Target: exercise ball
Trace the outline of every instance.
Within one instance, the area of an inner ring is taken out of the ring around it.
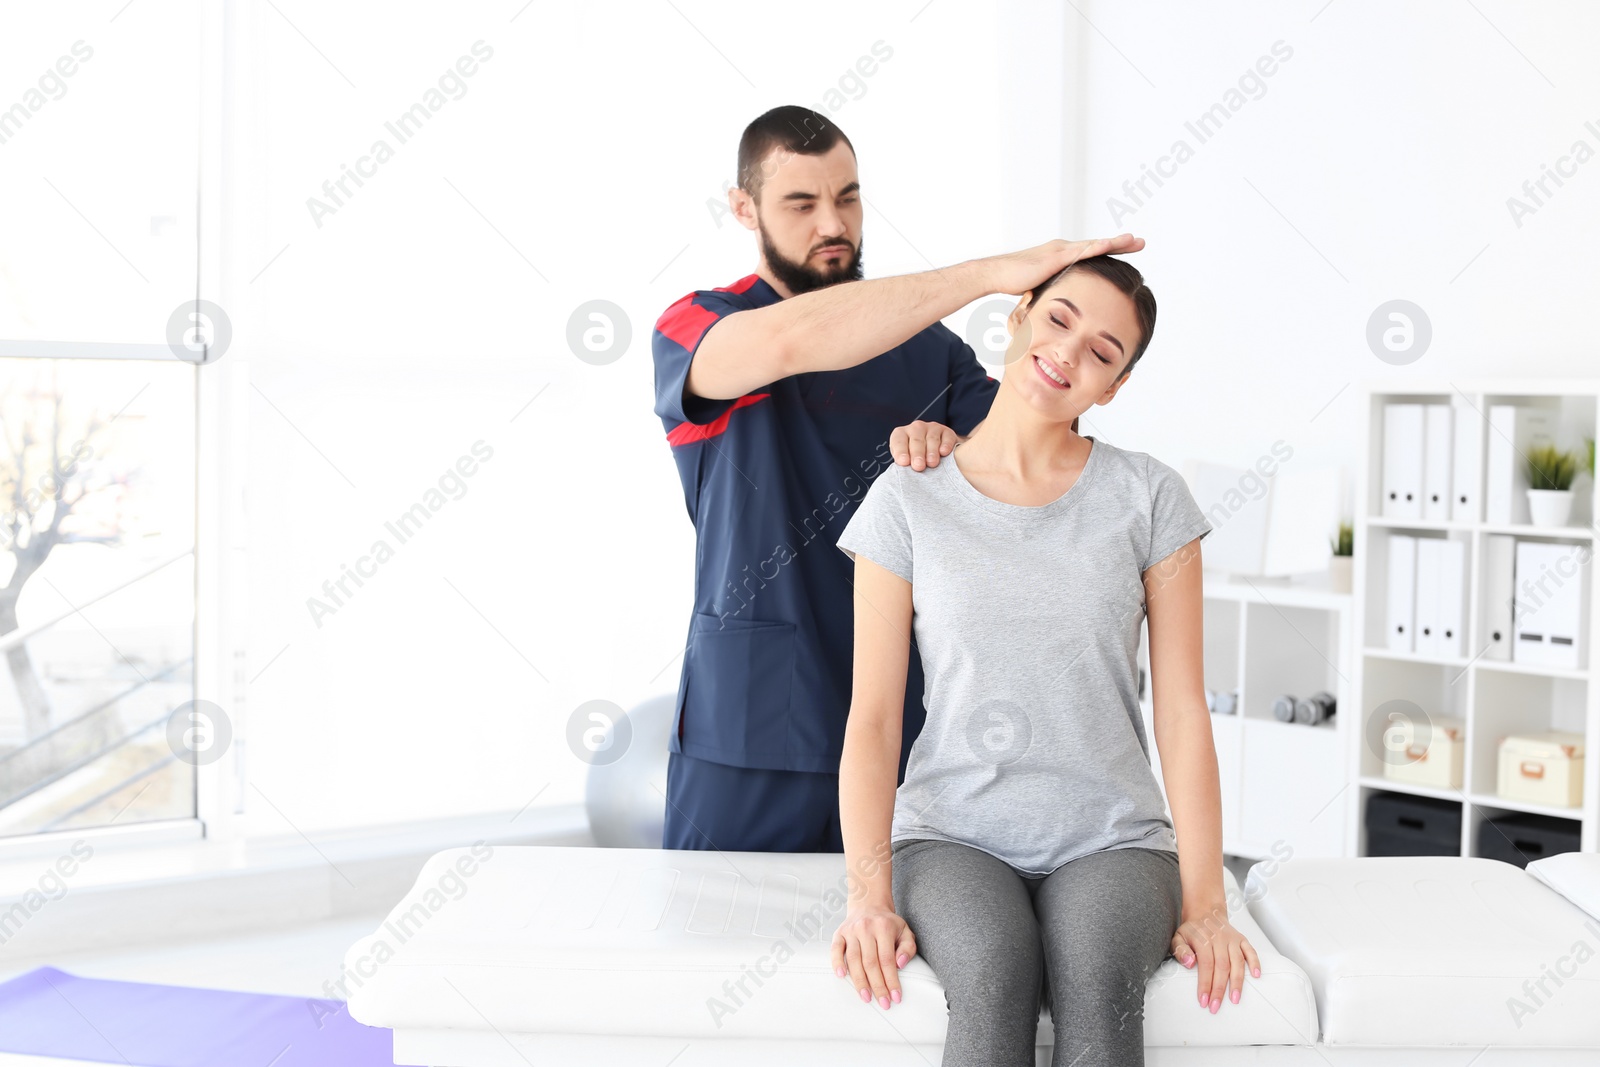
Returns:
[[[668,747],[676,704],[676,694],[664,694],[646,699],[605,728],[606,742],[596,747],[606,751],[618,740],[625,746],[619,756],[591,762],[586,779],[586,809],[592,835],[597,845],[604,847],[661,848],[664,827]]]

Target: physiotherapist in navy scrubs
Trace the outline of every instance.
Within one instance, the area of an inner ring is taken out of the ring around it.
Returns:
[[[663,848],[841,853],[837,776],[851,695],[853,642],[852,564],[835,542],[874,478],[894,461],[921,470],[947,453],[985,417],[998,387],[967,344],[939,320],[989,293],[1023,293],[1078,258],[1140,249],[1138,238],[1064,242],[918,274],[862,281],[860,189],[853,146],[832,121],[804,107],[782,106],[759,116],[743,132],[738,153],[738,186],[728,192],[731,212],[759,240],[756,270],[728,285],[686,294],[660,316],[652,336],[656,401],[697,535],[695,592],[670,743]],[[922,664],[911,639],[898,781],[924,718]]]

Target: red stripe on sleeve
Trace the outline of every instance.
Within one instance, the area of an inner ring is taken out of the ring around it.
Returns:
[[[689,352],[693,352],[707,329],[720,318],[713,312],[692,302],[695,294],[691,293],[670,306],[657,322],[656,330]]]
[[[752,287],[759,278],[759,274],[753,273],[736,282],[732,285],[725,287],[717,287],[715,291],[724,292],[743,293]]]
[[[673,303],[663,314],[655,326],[658,331],[688,351],[693,353],[707,329],[722,316],[694,303],[695,293],[690,293]],[[716,288],[712,291],[740,294],[748,290],[759,279],[759,275],[752,273],[729,286]]]
[[[701,442],[725,432],[728,426],[732,412],[767,398],[771,394],[755,394],[738,397],[731,408],[709,424],[680,423],[667,434],[668,443],[674,447],[688,444]]]

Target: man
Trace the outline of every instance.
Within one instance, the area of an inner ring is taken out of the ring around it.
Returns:
[[[1134,237],[1046,246],[924,273],[862,281],[861,201],[854,148],[836,125],[810,109],[785,105],[763,114],[746,128],[739,146],[737,187],[728,191],[731,213],[758,238],[757,270],[726,287],[692,292],[668,307],[652,334],[657,414],[662,418],[697,534],[695,598],[669,749],[664,847],[754,851],[843,851],[838,814],[838,770],[851,694],[853,613],[850,560],[834,544],[872,481],[889,463],[934,464],[984,418],[998,384],[940,319],[990,292],[1022,293],[1077,258],[1143,247]],[[911,640],[899,776],[924,718],[922,664]]]

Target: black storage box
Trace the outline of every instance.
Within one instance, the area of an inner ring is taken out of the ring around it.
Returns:
[[[1517,813],[1484,820],[1479,826],[1477,837],[1477,855],[1502,860],[1525,868],[1529,862],[1560,853],[1578,851],[1580,847],[1580,824],[1578,820],[1528,813]]]
[[[1459,856],[1461,849],[1462,805],[1457,802],[1400,793],[1381,792],[1370,795],[1366,804],[1367,856]]]

